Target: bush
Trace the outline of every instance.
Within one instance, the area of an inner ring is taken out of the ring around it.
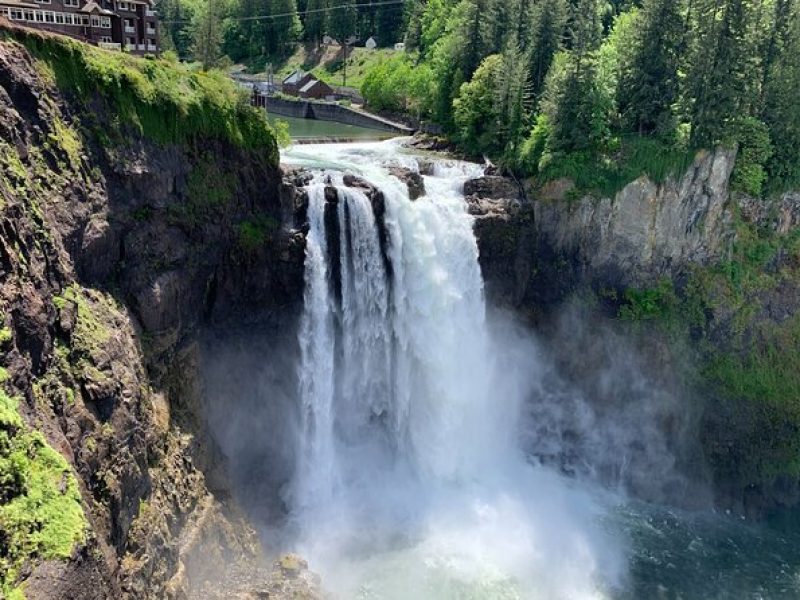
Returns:
[[[737,120],[732,129],[732,134],[726,145],[738,144],[738,151],[737,158],[731,181],[731,188],[758,197],[762,194],[763,187],[767,179],[765,167],[773,153],[769,130],[766,124],[754,117],[745,117]]]
[[[419,118],[430,114],[431,106],[431,99],[434,95],[434,83],[432,71],[426,64],[414,65],[408,55],[401,54],[382,61],[368,72],[361,87],[361,92],[367,104],[373,109],[397,112],[408,112]]]

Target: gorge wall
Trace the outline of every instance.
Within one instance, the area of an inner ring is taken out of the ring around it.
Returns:
[[[229,497],[222,459],[204,429],[198,339],[204,328],[267,327],[277,312],[290,314],[301,296],[303,249],[282,225],[293,218],[293,195],[281,180],[276,143],[266,122],[237,99],[235,88],[167,67],[121,57],[103,73],[103,60],[112,55],[67,40],[0,26],[0,302],[2,309],[2,418],[0,422],[0,494],[9,512],[22,505],[21,513],[3,513],[2,596],[37,598],[184,597],[205,578],[221,579],[228,560],[245,564],[252,581],[262,577],[258,539]],[[45,500],[33,500],[43,491],[10,461],[29,428],[45,436],[29,448],[52,447],[68,462],[54,468],[55,483],[45,481]],[[47,512],[60,501],[81,518],[66,524]],[[52,522],[71,536],[67,543],[36,530]],[[168,84],[180,88],[185,107],[170,105]],[[150,121],[175,127],[173,139],[164,139]],[[75,481],[79,495],[73,500],[62,499]],[[206,131],[207,123],[225,123],[223,132]]]
[[[755,199],[728,189],[735,161],[735,151],[700,152],[687,173],[656,184],[645,176],[625,186],[613,199],[578,194],[569,180],[557,180],[541,187],[491,175],[467,184],[471,212],[476,216],[476,228],[488,293],[497,302],[527,317],[559,347],[570,348],[560,358],[574,376],[581,379],[592,360],[591,340],[584,337],[587,319],[592,329],[620,331],[658,379],[682,382],[686,411],[698,411],[697,430],[717,505],[748,516],[761,517],[773,510],[795,506],[800,498],[796,465],[798,453],[797,382],[800,300],[800,198],[795,192],[768,199]],[[582,322],[564,326],[563,308],[578,303],[584,315]],[[588,376],[587,386],[599,384]]]

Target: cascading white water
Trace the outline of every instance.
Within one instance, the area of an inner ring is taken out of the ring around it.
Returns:
[[[427,196],[412,202],[404,185],[374,163],[378,157],[355,145],[350,153],[327,156],[329,163],[345,164],[318,174],[309,188],[309,231],[307,239],[305,308],[300,331],[302,423],[298,468],[290,500],[298,535],[297,546],[322,575],[325,585],[339,598],[597,598],[618,584],[624,570],[618,542],[603,529],[601,503],[556,475],[526,462],[518,445],[516,426],[523,378],[513,373],[514,365],[492,338],[487,324],[477,246],[460,187],[473,167],[456,165],[425,179]],[[360,189],[343,186],[341,169],[356,169],[380,189],[385,199],[386,268],[377,221],[369,198]],[[325,185],[335,186],[338,199],[335,209],[339,248],[330,248],[331,232],[327,230]],[[339,260],[338,292],[333,253]],[[324,160],[325,147],[313,149]]]

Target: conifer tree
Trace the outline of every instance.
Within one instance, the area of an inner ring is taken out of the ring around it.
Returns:
[[[352,0],[330,0],[330,9],[328,15],[328,33],[334,38],[342,44],[345,44],[348,38],[357,34],[357,26],[358,22],[356,9],[352,5]]]
[[[530,35],[530,63],[531,67],[530,82],[532,93],[537,96],[541,93],[547,73],[554,57],[561,47],[567,18],[567,7],[566,0],[543,0],[534,6],[531,18]]]
[[[692,141],[695,146],[709,146],[725,141],[731,135],[733,123],[737,117],[744,116],[756,81],[758,71],[753,63],[755,54],[749,29],[753,15],[751,2],[746,0],[697,0],[698,8],[698,35],[696,40],[692,73],[691,108]]]
[[[205,4],[200,6],[193,19],[191,27],[192,51],[194,59],[200,62],[206,71],[216,65],[222,55],[221,49],[222,43],[222,0],[208,0]]]
[[[777,27],[785,32],[776,45],[766,85],[763,118],[768,125],[773,145],[773,155],[767,166],[767,172],[771,179],[773,188],[787,189],[800,186],[800,103],[798,99],[800,95],[800,6],[795,6],[781,17],[786,20]]]
[[[315,45],[319,44],[326,30],[326,0],[308,0],[306,6],[304,28],[306,40],[313,42]]]
[[[683,37],[683,29],[681,0],[645,0],[640,16],[630,65],[622,65],[617,93],[618,107],[625,126],[630,130],[643,134],[661,133],[666,134],[674,130],[673,105],[678,97],[680,53]]]

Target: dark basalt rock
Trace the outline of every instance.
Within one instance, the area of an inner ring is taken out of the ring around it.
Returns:
[[[405,167],[389,167],[390,174],[397,178],[407,186],[410,199],[415,200],[425,195],[426,193],[424,182],[422,175]]]
[[[522,195],[519,185],[512,179],[496,175],[487,175],[482,177],[469,180],[464,184],[464,194],[467,196],[473,196],[482,199],[519,199]]]

